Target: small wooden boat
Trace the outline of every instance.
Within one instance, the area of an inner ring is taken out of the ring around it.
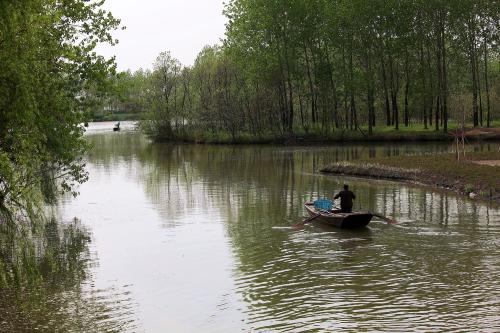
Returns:
[[[338,210],[317,210],[314,206],[314,202],[305,202],[305,207],[311,217],[318,216],[310,221],[318,222],[324,224],[341,228],[348,228],[350,229],[366,227],[369,223],[373,217],[373,214],[368,212],[361,212],[343,213]]]

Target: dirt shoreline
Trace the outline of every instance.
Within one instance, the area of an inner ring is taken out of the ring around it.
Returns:
[[[350,162],[341,162],[335,163],[320,170],[323,174],[333,174],[381,180],[382,179],[407,183],[428,186],[437,189],[452,191],[458,194],[467,196],[474,199],[482,199],[497,203],[500,203],[500,189],[486,180],[476,180],[474,183],[467,179],[465,180],[458,176],[451,175],[446,176],[418,167],[413,168],[403,167],[397,167],[385,164],[380,164],[366,160]],[[475,164],[489,161],[488,160],[483,161],[468,161],[466,163],[477,168],[487,168],[490,173],[492,168],[500,174],[500,167],[495,164],[495,166],[491,166],[487,164]]]
[[[346,143],[409,143],[452,142],[455,140],[455,135],[461,135],[463,132],[451,131],[447,133],[432,131],[404,132],[376,132],[372,135],[359,131],[342,131],[340,130],[330,135],[308,134],[307,133],[288,135],[284,134],[280,135],[274,134],[265,135],[261,136],[245,135],[240,134],[233,138],[228,135],[217,136],[211,136],[190,134],[184,136],[173,138],[166,138],[161,136],[152,136],[153,141],[160,143],[186,143],[205,144],[228,145],[254,144],[259,145],[306,145],[323,144]],[[465,130],[463,134],[465,139],[470,142],[475,141],[496,141],[500,142],[500,128],[481,128],[479,129]]]
[[[496,166],[500,166],[500,160],[484,160],[480,161],[472,161],[472,163],[473,163],[481,165]]]

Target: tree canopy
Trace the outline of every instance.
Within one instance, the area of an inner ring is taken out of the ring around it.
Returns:
[[[81,125],[89,102],[89,90],[105,86],[109,76],[114,70],[114,59],[107,60],[95,53],[94,49],[98,43],[116,43],[109,32],[119,27],[119,21],[101,8],[104,1],[66,0],[5,0],[0,2],[0,222],[18,220],[24,216],[30,219],[36,216],[39,204],[43,198],[48,199],[55,189],[72,192],[74,184],[84,181],[87,176],[82,158],[86,145],[82,137],[83,129]]]
[[[272,134],[292,136],[311,132],[327,135],[335,131],[364,130],[370,133],[378,126],[389,126],[396,129],[417,125],[426,129],[448,131],[448,122],[470,121],[474,126],[490,126],[492,121],[499,116],[499,18],[499,1],[467,0],[398,1],[318,0],[232,0],[224,7],[228,22],[223,45],[204,48],[192,67],[177,70],[171,81],[153,85],[150,103],[144,106],[152,113],[148,129],[157,139],[182,138],[200,132],[224,132],[233,137],[247,134],[253,136]],[[156,65],[150,77],[156,80],[162,69]],[[174,98],[165,99],[165,91],[174,92]]]

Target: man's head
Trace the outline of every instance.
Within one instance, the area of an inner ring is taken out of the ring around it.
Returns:
[[[349,190],[349,185],[345,184],[344,186],[344,190]]]

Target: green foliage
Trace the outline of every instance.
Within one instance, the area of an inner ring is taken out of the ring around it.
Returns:
[[[63,287],[59,282],[63,281],[66,286],[76,286],[85,278],[86,258],[89,254],[87,249],[91,238],[86,231],[82,229],[77,220],[61,226],[53,219],[46,223],[37,238],[38,249],[33,246],[33,234],[25,230],[21,233],[17,233],[14,229],[4,225],[0,226],[0,259],[0,288],[9,288],[22,286],[32,288],[38,286],[41,282],[48,283],[47,288],[54,289]],[[58,283],[49,279],[57,279]]]
[[[300,0],[289,1],[233,0],[226,4],[224,12],[228,19],[226,34],[222,46],[204,47],[193,67],[184,69],[164,82],[163,86],[172,86],[180,93],[166,104],[161,85],[155,84],[149,101],[150,123],[145,122],[151,136],[159,140],[174,140],[201,130],[213,133],[228,132],[234,142],[241,133],[248,133],[255,138],[263,136],[295,136],[320,131],[323,137],[360,129],[370,135],[376,135],[377,128],[390,126],[397,131],[417,125],[424,129],[448,132],[450,119],[456,126],[465,120],[476,126],[488,126],[499,116],[498,33],[498,2],[473,0],[423,1],[397,0],[353,1]],[[161,68],[157,65],[150,78],[161,76]]]
[[[74,185],[85,181],[87,177],[81,157],[86,148],[82,135],[84,129],[80,126],[90,99],[90,90],[106,86],[107,79],[114,68],[113,59],[106,60],[92,52],[98,42],[115,43],[110,33],[120,22],[111,15],[101,9],[102,1],[92,2],[81,0],[64,1],[34,0],[18,1],[8,0],[0,2],[0,222],[7,220],[11,222],[24,218],[31,220],[38,216],[43,191],[49,188],[48,183],[53,181],[62,192],[73,191]]]
[[[94,121],[121,120],[136,120],[143,119],[148,103],[147,99],[150,88],[150,72],[140,69],[135,72],[127,71],[118,73],[109,77],[107,89],[100,87],[96,87],[92,92],[94,99],[94,103],[89,105],[88,118]]]

